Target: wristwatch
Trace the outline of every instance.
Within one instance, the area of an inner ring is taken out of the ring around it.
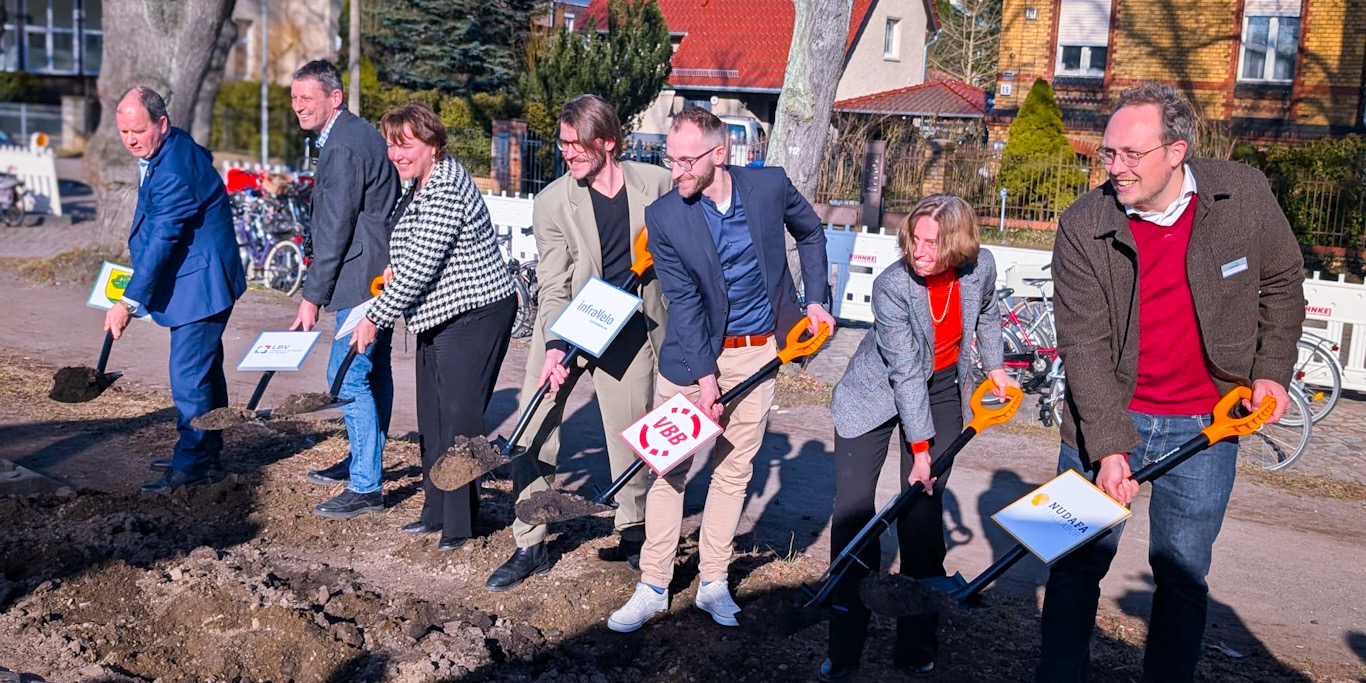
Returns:
[[[117,302],[123,306],[129,315],[135,315],[139,307],[140,306],[127,300],[121,298]]]

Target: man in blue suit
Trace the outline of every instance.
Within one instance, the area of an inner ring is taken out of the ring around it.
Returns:
[[[703,513],[699,544],[701,585],[694,603],[723,625],[736,626],[739,609],[728,592],[727,573],[755,454],[761,446],[774,393],[774,380],[768,379],[731,406],[721,406],[718,397],[777,356],[775,333],[788,331],[805,316],[813,333],[822,322],[833,329],[835,320],[826,310],[829,294],[824,234],[819,218],[780,168],[735,168],[723,165],[727,157],[725,125],[715,116],[697,107],[687,107],[675,117],[666,141],[667,162],[677,187],[646,208],[655,271],[669,305],[669,321],[660,353],[655,406],[681,392],[725,428],[714,447],[712,476]],[[642,578],[629,602],[609,618],[609,629],[622,632],[634,631],[657,612],[665,610],[683,518],[683,493],[688,467],[679,467],[654,480],[646,498],[646,540],[641,553]],[[800,302],[785,256],[785,229],[796,240],[806,295]],[[703,450],[694,457],[709,457]]]
[[[163,98],[150,88],[135,87],[124,94],[114,112],[122,143],[138,161],[139,178],[138,201],[128,242],[134,274],[120,302],[108,311],[104,327],[118,339],[134,314],[146,311],[157,324],[170,328],[169,378],[173,400],[177,410],[179,438],[163,476],[140,487],[144,493],[168,493],[177,487],[207,484],[209,467],[217,462],[222,446],[221,432],[194,429],[190,424],[192,418],[228,404],[221,338],[235,302],[245,292],[246,283],[231,222],[231,212],[223,182],[215,170],[209,153],[180,128],[171,127]]]

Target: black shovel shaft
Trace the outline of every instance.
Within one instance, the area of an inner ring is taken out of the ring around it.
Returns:
[[[1146,483],[1161,476],[1170,470],[1211,445],[1205,434],[1199,434],[1158,460],[1133,473],[1132,478],[1139,483]],[[992,583],[1029,553],[1023,545],[1017,544],[1014,547],[963,588],[958,590],[955,595],[961,600],[969,599]],[[1105,530],[1069,551],[1069,553],[1092,544],[1112,533],[1113,528]]]
[[[549,392],[551,382],[547,380],[538,388],[531,401],[524,410],[507,441],[507,448],[509,453],[516,448],[516,444],[528,427],[533,416]],[[566,368],[570,367],[581,353],[581,348],[570,344],[569,349],[559,366]]]
[[[97,376],[101,376],[105,373],[109,357],[111,352],[114,339],[112,331],[106,331],[96,368]]]
[[[917,482],[887,503],[855,536],[834,559],[822,578],[824,585],[813,601],[818,604],[823,603],[829,597],[852,563],[868,544],[889,529],[907,505],[926,490],[923,482]],[[965,428],[941,455],[932,462],[930,475],[932,479],[943,476],[952,466],[956,456],[978,432],[970,426]]]
[[[349,348],[334,378],[330,388],[330,396],[334,398],[338,397],[342,387],[345,377],[357,354],[357,348],[353,344]]]
[[[250,411],[255,409],[258,405],[268,385],[275,373],[273,370],[264,372],[264,373],[255,388],[246,406],[246,410]]]

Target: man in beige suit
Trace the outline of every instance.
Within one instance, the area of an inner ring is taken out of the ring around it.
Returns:
[[[547,186],[535,199],[533,228],[538,248],[539,310],[527,362],[522,401],[528,401],[545,381],[551,383],[551,392],[536,412],[518,445],[531,451],[514,463],[514,494],[519,501],[553,484],[559,452],[559,429],[567,396],[584,372],[591,372],[602,418],[611,472],[615,478],[633,463],[637,456],[617,435],[652,407],[658,347],[663,342],[665,310],[658,282],[651,275],[638,292],[644,305],[598,359],[582,356],[568,368],[561,367],[569,346],[548,331],[575,294],[594,276],[618,285],[626,278],[633,259],[631,244],[644,226],[644,208],[673,187],[669,172],[661,167],[616,160],[622,145],[621,124],[612,106],[596,95],[581,95],[566,103],[559,119],[559,146],[570,171]],[[510,590],[530,576],[549,572],[550,562],[545,543],[546,528],[515,520],[512,529],[519,549],[485,583],[489,591]],[[605,552],[604,559],[624,561],[639,572],[639,552],[644,539],[644,502],[647,482],[643,472],[632,479],[617,496],[615,525],[620,537],[618,548]]]

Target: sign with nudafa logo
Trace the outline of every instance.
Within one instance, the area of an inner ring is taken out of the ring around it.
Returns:
[[[653,471],[662,476],[704,446],[721,433],[722,428],[707,416],[681,392],[665,401],[619,434]]]
[[[1126,519],[1131,512],[1073,470],[1068,470],[996,513],[992,518],[1026,548],[1044,562],[1050,564],[1091,538]]]
[[[130,267],[108,261],[104,261],[96,277],[87,301],[87,305],[102,310],[108,310],[116,304],[122,296],[132,277],[134,270]],[[136,316],[145,319],[147,315],[145,309]]]
[[[593,277],[573,298],[549,329],[551,333],[595,357],[599,357],[635,312],[641,305],[640,298],[597,277]]]
[[[236,368],[240,371],[297,371],[315,344],[321,333],[316,331],[265,331],[260,334]]]

